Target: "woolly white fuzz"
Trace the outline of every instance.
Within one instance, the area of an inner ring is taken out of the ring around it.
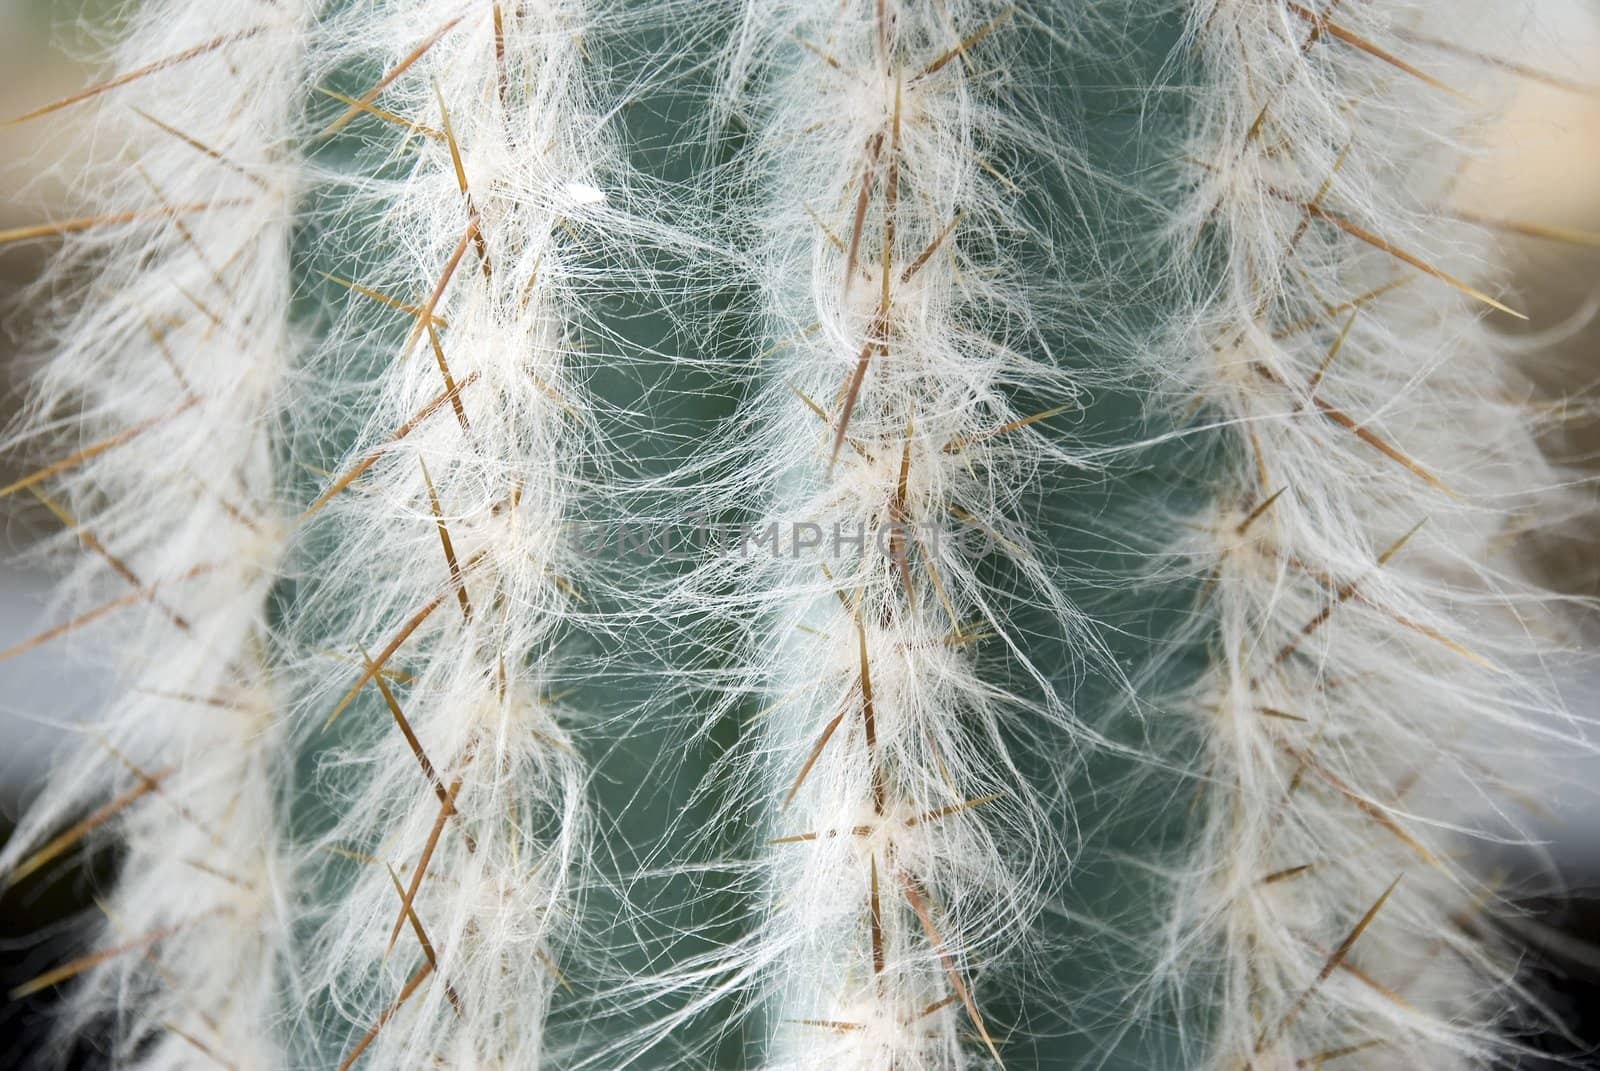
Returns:
[[[1064,630],[1078,640],[1078,616],[1056,590],[1017,519],[1017,505],[1039,467],[1073,460],[1057,439],[1010,400],[1020,390],[1070,404],[1075,390],[1050,358],[1039,325],[1060,295],[1041,295],[1018,268],[1015,250],[1041,238],[1000,165],[1028,152],[1061,163],[1019,80],[996,86],[1026,30],[1003,3],[803,3],[749,3],[731,58],[733,104],[756,135],[739,177],[756,192],[745,211],[769,345],[754,370],[760,385],[733,427],[738,444],[733,479],[753,537],[710,570],[727,587],[750,644],[743,683],[764,707],[734,768],[736,807],[772,842],[759,862],[766,915],[733,964],[771,1030],[764,1066],[775,1068],[955,1068],[990,1064],[997,1031],[982,1015],[984,994],[1039,909],[1043,887],[1063,856],[1008,750],[1018,730],[1060,749],[1069,718],[1010,636],[1008,599],[979,574],[988,553],[1004,557]]]
[[[339,215],[330,225],[370,221],[342,323],[311,365],[325,376],[339,416],[356,407],[362,430],[306,516],[308,576],[289,622],[307,659],[300,723],[323,796],[337,812],[304,863],[318,892],[305,903],[319,935],[302,950],[304,981],[337,1020],[318,1031],[369,1067],[538,1067],[544,1059],[544,1020],[574,919],[574,868],[585,862],[582,771],[551,676],[561,630],[581,605],[585,563],[562,528],[597,433],[576,365],[585,276],[619,226],[605,194],[603,122],[586,97],[583,5],[571,2],[505,4],[398,0],[355,7],[322,29],[318,65],[333,71],[392,72],[372,101],[387,117],[347,115],[390,153],[327,179]],[[412,309],[386,308],[373,292]]]
[[[65,967],[60,975],[82,974],[65,1027],[112,1015],[118,1066],[154,1069],[229,1065],[256,1070],[280,1065],[273,1030],[277,958],[284,940],[283,868],[270,763],[280,744],[277,689],[266,666],[264,600],[277,568],[286,525],[277,512],[269,437],[288,361],[289,231],[295,193],[289,130],[298,102],[306,28],[300,3],[223,5],[156,3],[141,13],[115,57],[116,90],[85,96],[93,115],[97,159],[83,181],[85,223],[68,237],[47,282],[60,327],[51,361],[29,384],[22,448],[41,461],[64,458],[7,491],[37,492],[67,525],[80,562],[64,598],[73,625],[60,633],[113,675],[115,698],[26,815],[0,862],[15,877],[77,841],[85,827],[122,843],[121,874],[88,957]],[[61,828],[93,806],[87,826]],[[58,122],[55,110],[30,121]]]
[[[1192,5],[1189,28],[1203,68],[1189,157],[1194,180],[1175,227],[1183,271],[1222,272],[1191,278],[1203,298],[1166,355],[1187,396],[1231,428],[1231,459],[1216,505],[1182,549],[1195,566],[1213,665],[1180,702],[1198,737],[1204,831],[1175,895],[1166,966],[1186,990],[1198,980],[1208,1035],[1194,1044],[1197,1067],[1286,1071],[1348,1056],[1361,1068],[1478,1067],[1497,1047],[1512,965],[1493,940],[1486,912],[1500,891],[1464,866],[1462,835],[1481,821],[1493,832],[1528,784],[1528,759],[1555,742],[1539,665],[1563,643],[1521,561],[1521,536],[1557,516],[1558,481],[1536,447],[1537,419],[1495,327],[1492,236],[1451,215],[1450,195],[1480,124],[1493,115],[1500,70],[1467,54],[1408,43],[1432,38],[1503,54],[1518,32],[1517,5],[1206,0]]]

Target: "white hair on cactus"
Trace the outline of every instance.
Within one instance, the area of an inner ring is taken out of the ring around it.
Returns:
[[[343,868],[305,908],[319,935],[304,949],[303,976],[334,1018],[317,1029],[342,1049],[343,1065],[535,1068],[545,1061],[545,1019],[576,912],[576,870],[587,861],[582,767],[553,680],[557,644],[582,600],[584,561],[562,528],[599,442],[595,411],[578,373],[585,288],[624,225],[605,197],[606,119],[587,99],[583,3],[488,4],[461,0],[391,0],[353,8],[322,29],[319,67],[385,72],[334,124],[393,134],[347,172],[325,175],[336,228],[358,225],[360,268],[348,287],[344,320],[313,361],[339,411],[359,413],[359,438],[306,513],[310,576],[288,624],[307,655],[299,722],[337,817],[305,850],[307,868]],[[357,665],[317,655],[330,650]]]
[[[1364,1068],[1476,1068],[1501,1045],[1511,969],[1482,915],[1498,891],[1465,866],[1459,849],[1485,813],[1500,822],[1532,755],[1558,741],[1541,664],[1561,647],[1543,595],[1518,557],[1518,535],[1558,516],[1561,483],[1536,446],[1537,422],[1491,319],[1516,315],[1491,289],[1496,250],[1491,234],[1451,210],[1451,191],[1495,102],[1502,70],[1481,59],[1484,43],[1518,34],[1521,5],[1200,0],[1189,6],[1189,35],[1201,69],[1189,158],[1194,180],[1173,225],[1180,265],[1198,300],[1163,358],[1187,389],[1179,404],[1208,407],[1230,436],[1230,459],[1216,505],[1181,548],[1195,567],[1213,664],[1180,700],[1198,739],[1204,829],[1175,891],[1162,978],[1187,988],[1201,976],[1207,1036],[1193,1040],[1195,1067],[1287,1071],[1350,1056]],[[1412,39],[1444,39],[1457,50],[1408,46]]]
[[[755,134],[736,181],[752,193],[730,207],[747,240],[768,345],[749,371],[758,387],[732,426],[730,493],[765,546],[735,550],[702,572],[747,637],[735,693],[767,708],[726,770],[733,782],[725,820],[756,825],[771,842],[754,866],[763,915],[749,939],[724,951],[718,985],[743,992],[766,1021],[763,1065],[772,1068],[956,1068],[998,1062],[997,1034],[982,1014],[982,993],[1031,923],[1064,859],[1038,798],[1007,749],[1018,733],[1062,750],[1074,724],[1010,626],[1008,599],[980,575],[984,554],[962,541],[989,542],[1060,629],[1088,651],[1081,621],[1032,547],[1016,510],[1040,468],[1077,462],[1043,421],[1058,413],[1017,411],[1018,393],[1071,404],[1077,389],[1048,352],[1046,328],[1064,296],[1038,288],[1020,269],[1017,249],[1049,242],[996,161],[1027,155],[1061,168],[1066,155],[1020,78],[994,85],[1028,31],[1001,2],[747,3],[730,52],[725,101]],[[998,665],[1010,660],[1007,676],[982,669],[980,648]]]
[[[0,858],[13,881],[105,833],[123,845],[123,870],[92,952],[37,981],[79,979],[65,1025],[111,1021],[122,1067],[622,1068],[663,1050],[676,1067],[736,1039],[769,1071],[939,1071],[998,1066],[1009,1033],[983,1010],[1024,988],[1057,937],[1044,922],[1066,875],[1078,744],[1101,745],[1056,687],[1104,652],[1030,523],[1048,469],[1119,463],[1101,476],[1115,493],[1178,473],[1132,472],[1147,447],[1220,435],[1204,512],[1148,571],[1199,588],[1200,607],[1132,673],[1170,681],[1170,650],[1211,652],[1170,703],[1189,750],[1158,765],[1193,776],[1198,832],[1163,882],[1159,949],[1113,1029],[1133,1029],[1173,989],[1185,1067],[1287,1071],[1333,1063],[1427,1071],[1481,1067],[1510,1044],[1516,969],[1484,920],[1499,891],[1462,859],[1473,835],[1502,836],[1532,760],[1571,743],[1542,674],[1562,653],[1564,622],[1521,559],[1520,535],[1570,518],[1498,318],[1496,222],[1451,203],[1464,162],[1479,154],[1532,1],[1163,0],[1042,6],[990,0],[520,0],[152,1],[120,49],[113,79],[64,103],[93,112],[99,150],[84,218],[47,228],[67,243],[40,297],[58,332],[13,444],[56,460],[0,492],[39,496],[82,552],[58,630],[117,671],[119,698],[45,790]],[[665,685],[641,710],[708,740],[757,706],[671,833],[708,800],[714,826],[696,844],[615,844],[591,832],[583,711],[564,704],[570,634],[589,626],[634,633]],[[662,380],[641,383],[638,415],[591,396],[592,343],[636,353],[597,290],[658,299],[669,326],[720,341],[730,305],[751,298],[759,356],[673,358],[748,395],[670,478],[649,469],[628,484],[606,446],[613,425],[682,447]],[[1144,175],[1092,175],[1064,128],[1082,72],[1035,69],[1035,55],[1115,39],[1086,69],[1145,62],[1144,23],[1184,14],[1183,86],[1140,84],[1135,131],[1156,134],[1155,100],[1181,100],[1191,119],[1182,190],[1152,197]],[[711,120],[741,151],[682,184],[628,170],[610,130],[665,74],[718,65],[700,50],[727,33]],[[628,508],[666,526],[699,515],[748,519],[742,539],[681,570],[596,562],[570,522]],[[1091,450],[1051,420],[1112,379],[1184,415],[1155,439]],[[618,1013],[555,1039],[548,1022],[569,965],[633,926],[607,989],[577,997],[580,1012]],[[1144,377],[1117,353],[1132,323],[1093,305],[1100,293],[1169,298]],[[583,888],[616,879],[625,917],[584,934]],[[664,875],[679,888],[718,874],[651,918],[628,895]],[[295,290],[292,250],[356,267]],[[314,462],[338,453],[296,518],[280,502]],[[595,69],[610,44],[641,51],[632,74]],[[584,594],[621,576],[628,595],[591,613]],[[1161,235],[1127,236],[1123,211],[1171,223]],[[1059,339],[1095,353],[1069,370]],[[1143,238],[1175,255],[1151,270]],[[754,828],[754,859],[726,849]],[[1117,553],[1159,537],[1125,531]]]
[[[50,361],[30,382],[19,443],[31,453],[65,455],[0,493],[36,495],[63,524],[81,559],[61,600],[79,613],[59,630],[112,676],[115,701],[56,771],[0,857],[0,866],[13,882],[58,859],[90,834],[121,844],[120,872],[90,953],[38,979],[39,986],[78,977],[61,1028],[69,1034],[103,1018],[110,1022],[118,1066],[152,1069],[198,1066],[224,1054],[233,1067],[261,1069],[280,1065],[275,1031],[278,959],[286,940],[286,881],[271,765],[282,744],[278,690],[267,667],[266,595],[276,575],[286,526],[278,513],[270,437],[292,351],[288,322],[290,233],[298,176],[290,133],[299,102],[308,16],[293,1],[239,5],[156,3],[139,13],[115,53],[112,79],[27,118],[44,123],[81,104],[92,109],[95,156],[81,184],[89,214],[52,229],[68,235],[45,282],[57,333]],[[93,805],[88,817],[60,832],[75,814]]]

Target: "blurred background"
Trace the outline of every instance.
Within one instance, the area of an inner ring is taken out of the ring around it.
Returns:
[[[1505,225],[1515,254],[1517,304],[1533,316],[1518,341],[1541,395],[1534,404],[1561,415],[1546,444],[1553,454],[1599,476],[1600,290],[1600,0],[1540,0],[1540,17],[1551,19],[1538,55],[1519,55],[1518,100],[1493,137],[1498,152],[1464,176],[1458,208]],[[1530,1045],[1560,1056],[1554,1061],[1527,1055],[1517,1067],[1600,1067],[1591,1052],[1600,1041],[1600,810],[1584,790],[1600,785],[1600,761],[1575,754],[1567,768],[1549,770],[1556,805],[1540,821],[1541,848],[1500,851],[1485,864],[1502,870],[1528,914],[1506,924],[1527,950],[1530,983],[1562,1018],[1564,1029],[1533,1023]],[[13,886],[0,887],[0,1069],[48,1066],[38,1052],[51,1004],[60,995],[49,989],[15,1000],[11,991],[73,955],[72,919],[93,908],[94,891],[114,873],[114,858],[80,858]],[[0,663],[0,842],[45,775],[52,752],[103,698],[101,682],[62,645],[46,644]],[[111,0],[77,3],[46,0],[0,0],[0,123],[82,88],[94,79],[94,56],[110,27]],[[70,112],[41,121],[0,126],[0,231],[76,216]],[[39,551],[40,541],[60,531],[57,522],[34,502],[0,501],[0,652],[64,620],[49,598],[59,563]],[[0,427],[10,425],[31,356],[32,285],[53,249],[50,240],[0,242]],[[1575,595],[1600,595],[1600,556],[1592,527],[1547,538],[1537,550],[1556,588]],[[1562,671],[1570,709],[1580,719],[1600,714],[1600,674],[1580,667]],[[63,1058],[67,1067],[107,1067],[89,1037]],[[38,459],[0,456],[0,484],[11,482]]]

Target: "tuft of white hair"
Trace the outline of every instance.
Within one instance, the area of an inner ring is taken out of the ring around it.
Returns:
[[[101,718],[85,726],[0,857],[0,869],[14,882],[97,840],[120,845],[120,872],[86,953],[32,983],[74,985],[60,1028],[67,1034],[108,1024],[118,1067],[157,1069],[200,1066],[225,1057],[232,1066],[255,1069],[281,1066],[274,1030],[280,957],[286,943],[287,879],[272,766],[284,743],[279,686],[268,666],[267,594],[276,578],[287,527],[277,505],[271,438],[291,361],[289,249],[298,175],[291,131],[301,91],[308,19],[305,5],[291,1],[237,5],[156,2],[137,14],[114,55],[109,80],[27,119],[60,122],[73,110],[89,109],[94,159],[78,183],[85,215],[50,228],[66,238],[38,295],[56,331],[49,361],[26,386],[26,412],[11,445],[48,463],[0,494],[37,497],[65,527],[60,546],[79,561],[61,597],[63,624],[38,639],[71,644],[110,678],[113,699]]]
[[[1156,359],[1190,412],[1204,411],[1229,441],[1214,503],[1179,549],[1192,565],[1210,665],[1174,702],[1197,742],[1200,832],[1174,893],[1161,974],[1202,1009],[1205,1036],[1188,1038],[1195,1067],[1289,1071],[1348,1057],[1361,1068],[1478,1068],[1503,1047],[1515,969],[1489,923],[1499,890],[1469,866],[1462,850],[1473,834],[1504,836],[1540,750],[1566,746],[1543,670],[1567,640],[1522,557],[1522,536],[1561,516],[1561,481],[1537,448],[1538,419],[1496,324],[1519,315],[1496,287],[1496,234],[1452,208],[1451,194],[1500,98],[1508,44],[1524,31],[1526,5],[1201,0],[1188,6],[1187,46],[1198,60],[1186,190],[1173,223],[1176,272],[1199,297]]]
[[[324,214],[310,225],[354,250],[355,268],[328,273],[338,321],[308,363],[307,424],[356,422],[356,436],[304,511],[297,562],[305,571],[285,625],[298,652],[296,716],[311,800],[333,812],[299,848],[307,879],[299,969],[312,1020],[297,1027],[324,1039],[317,1060],[380,1067],[537,1067],[546,1062],[545,1020],[577,918],[578,873],[587,861],[584,771],[559,683],[558,647],[584,600],[586,563],[565,526],[598,446],[597,408],[584,389],[586,296],[623,226],[608,194],[606,117],[588,97],[585,6],[573,0],[512,4],[435,0],[389,0],[333,15],[318,31],[319,85],[359,71],[367,90],[345,95],[330,125],[367,144],[355,161],[317,176]]]
[[[1030,664],[1010,619],[1019,604],[1042,609],[1081,653],[1092,646],[1017,514],[1040,468],[1079,463],[1045,422],[1057,412],[1019,409],[1018,397],[1041,396],[1070,407],[1078,389],[1048,351],[1048,328],[1064,299],[1026,276],[1017,250],[1049,245],[1005,167],[1026,156],[1064,170],[1067,158],[1013,67],[1031,25],[1004,3],[765,2],[745,4],[729,50],[723,106],[753,132],[745,157],[734,164],[740,198],[730,206],[756,288],[763,352],[741,373],[754,387],[726,434],[727,493],[746,526],[700,573],[746,640],[728,692],[762,709],[720,771],[726,822],[753,827],[765,845],[751,867],[758,917],[748,938],[714,955],[716,985],[748,1002],[765,1068],[957,1068],[997,1064],[999,1038],[982,1005],[1014,972],[1016,950],[1065,858],[1041,800],[1010,752],[1020,735],[1068,754],[1075,725],[1044,672]],[[1003,559],[1010,582],[986,573]]]

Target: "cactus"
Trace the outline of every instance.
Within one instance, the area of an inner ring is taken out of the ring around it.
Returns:
[[[761,918],[722,969],[746,980],[769,1037],[763,1067],[957,1067],[971,1041],[998,1062],[998,1042],[978,1002],[978,978],[1002,972],[1035,917],[1062,852],[1043,801],[1010,757],[1015,734],[1065,749],[1075,735],[1066,705],[1014,643],[1006,598],[1047,605],[1061,635],[1090,648],[1082,620],[1034,551],[1018,510],[1034,469],[1076,461],[1045,429],[1077,400],[1079,387],[1049,355],[1055,294],[1038,292],[1020,267],[1049,237],[1004,169],[1069,165],[1037,114],[1020,68],[1005,79],[975,75],[966,57],[982,48],[984,65],[1025,61],[1016,13],[1000,4],[850,8],[839,14],[800,3],[754,5],[739,25],[724,94],[754,135],[739,165],[740,181],[759,191],[735,208],[753,232],[761,355],[746,367],[759,384],[732,425],[728,485],[749,521],[745,540],[709,570],[750,639],[734,680],[760,700],[744,749],[719,772],[737,784],[727,818],[756,814],[765,840],[755,864]],[[984,544],[992,544],[1022,591],[1002,591],[980,571]],[[1017,391],[1047,395],[1057,404],[1040,413],[1018,410]]]
[[[1494,235],[1448,208],[1485,95],[1499,92],[1479,59],[1426,44],[1440,36],[1479,53],[1509,32],[1502,10],[1442,11],[1425,4],[1312,11],[1300,6],[1225,2],[1194,5],[1189,28],[1204,74],[1189,150],[1191,184],[1174,217],[1174,237],[1203,269],[1162,357],[1175,385],[1227,439],[1214,503],[1198,513],[1177,552],[1203,582],[1196,599],[1209,665],[1173,697],[1173,716],[1193,719],[1202,796],[1201,829],[1174,890],[1166,970],[1206,977],[1210,1064],[1310,1067],[1350,1052],[1365,1066],[1475,1067],[1498,1043],[1497,990],[1513,977],[1504,951],[1483,937],[1480,915],[1497,891],[1458,858],[1459,836],[1527,776],[1513,741],[1532,741],[1551,699],[1528,668],[1549,648],[1541,595],[1506,535],[1560,482],[1539,453],[1505,343],[1490,318],[1521,315],[1483,288]],[[1403,60],[1378,43],[1407,44]]]
[[[298,955],[314,1002],[358,1029],[322,1058],[407,1065],[434,1053],[447,1061],[533,1067],[542,1061],[546,1007],[556,986],[587,849],[585,775],[555,660],[586,581],[562,524],[583,487],[582,464],[597,450],[597,420],[580,375],[589,277],[598,273],[598,248],[618,243],[626,224],[606,204],[606,133],[585,88],[584,4],[486,7],[456,3],[357,6],[330,15],[313,54],[331,72],[375,63],[384,73],[380,116],[371,92],[336,101],[330,130],[361,122],[368,132],[353,164],[329,173],[319,225],[343,254],[321,277],[347,295],[344,316],[307,362],[328,384],[329,428],[353,409],[361,423],[337,468],[302,513],[306,559],[283,622],[298,654],[300,734],[314,768],[305,788],[336,813],[303,843],[302,873],[337,888]],[[359,672],[316,651],[360,652]],[[315,1031],[339,1038],[339,1021]]]
[[[1467,854],[1475,839],[1515,839],[1538,756],[1580,744],[1548,680],[1578,618],[1537,579],[1521,537],[1583,514],[1570,477],[1546,456],[1511,339],[1505,234],[1534,224],[1476,216],[1451,200],[1516,80],[1539,74],[1513,47],[1538,39],[1532,4],[1236,0],[1007,4],[985,0],[767,0],[698,6],[655,0],[414,0],[229,9],[158,0],[134,16],[107,80],[24,119],[88,113],[98,148],[85,216],[0,237],[58,236],[53,327],[11,444],[44,464],[2,492],[39,498],[81,554],[50,633],[103,659],[119,687],[0,855],[15,882],[97,838],[123,846],[118,880],[83,954],[33,984],[72,986],[63,1031],[109,1021],[121,1063],[139,1067],[1115,1067],[1482,1067],[1514,1050],[1528,999],[1494,919],[1502,892]]]
[[[51,360],[29,383],[21,444],[63,455],[3,490],[38,498],[84,551],[62,602],[77,611],[38,640],[84,635],[116,681],[113,704],[59,769],[0,857],[12,882],[59,859],[87,834],[114,830],[123,852],[121,875],[85,955],[32,983],[43,986],[83,974],[62,1025],[74,1031],[105,1012],[119,1015],[114,1058],[133,1067],[180,1067],[224,1046],[241,1065],[274,1065],[280,955],[287,937],[292,881],[277,781],[288,751],[285,689],[273,656],[269,602],[290,529],[275,488],[275,432],[283,421],[294,357],[290,317],[289,246],[301,176],[293,127],[304,77],[309,14],[291,2],[262,8],[249,23],[213,5],[155,4],[137,19],[117,51],[116,77],[32,119],[45,122],[67,104],[99,108],[90,131],[109,150],[91,162],[92,215],[53,227],[67,236],[52,272],[63,281],[87,277],[64,307]]]

